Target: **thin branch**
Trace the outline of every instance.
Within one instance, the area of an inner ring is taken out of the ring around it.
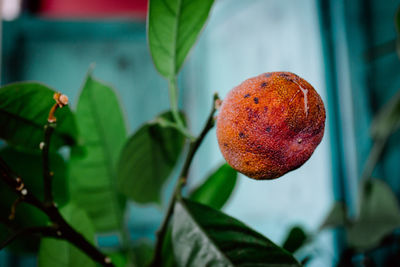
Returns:
[[[51,170],[50,172],[49,153],[50,144],[52,133],[53,133],[56,126],[56,122],[50,122],[50,121],[45,125],[44,130],[44,142],[40,143],[40,147],[42,151],[42,163],[44,187],[44,201],[46,205],[52,205],[53,203],[52,183],[53,177]]]
[[[24,183],[22,179],[15,174],[9,167],[5,161],[0,157],[0,177],[21,199],[21,200],[34,206],[43,211],[45,210],[43,203],[26,188]]]
[[[56,237],[61,238],[68,241],[84,252],[95,261],[105,266],[110,267],[114,266],[112,263],[110,258],[106,256],[93,245],[87,241],[83,235],[78,232],[68,224],[59,212],[58,208],[54,205],[49,206],[42,202],[26,188],[21,178],[16,176],[0,156],[0,179],[4,180],[21,198],[23,201],[36,207],[43,211],[50,219],[54,224],[52,229],[56,229]],[[28,230],[22,229],[22,234],[30,229],[32,228],[27,228]],[[20,233],[16,236],[22,235]],[[11,241],[15,239],[14,237]]]
[[[49,114],[47,127],[45,127],[45,143],[41,145],[43,152],[43,163],[45,194],[45,202],[41,201],[26,188],[22,179],[14,173],[4,160],[0,156],[0,178],[19,196],[21,200],[38,208],[44,212],[49,217],[53,224],[53,227],[33,227],[20,230],[3,242],[1,248],[5,246],[21,235],[29,233],[39,233],[48,236],[59,238],[66,240],[78,248],[85,253],[95,261],[106,267],[112,267],[114,266],[110,258],[106,256],[92,244],[86,240],[84,236],[78,232],[64,219],[53,201],[51,181],[52,179],[52,173],[50,172],[49,159],[50,138],[55,126],[56,119],[54,115],[55,110],[62,107],[68,103],[68,97],[57,92],[54,96],[56,103],[51,109]]]
[[[28,227],[20,230],[13,233],[5,240],[0,244],[0,250],[4,249],[5,247],[11,243],[16,239],[21,236],[27,235],[40,234],[41,236],[52,237],[57,237],[57,232],[55,228],[46,226],[47,227]]]
[[[161,256],[164,239],[168,226],[170,219],[172,216],[174,207],[176,200],[181,197],[181,192],[182,188],[186,185],[189,171],[192,162],[195,154],[209,131],[211,129],[214,127],[215,123],[214,115],[219,105],[220,100],[217,94],[214,94],[213,101],[213,106],[206,123],[203,129],[199,135],[195,140],[191,141],[188,153],[184,164],[177,183],[175,189],[174,193],[168,207],[167,212],[161,224],[160,228],[157,232],[157,237],[155,250],[154,255],[151,266],[155,267],[161,265]]]

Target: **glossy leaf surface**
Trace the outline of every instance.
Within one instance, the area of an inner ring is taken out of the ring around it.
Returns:
[[[123,196],[117,192],[116,180],[117,176],[116,165],[120,152],[125,141],[127,131],[124,120],[123,113],[116,95],[113,89],[109,86],[95,79],[89,75],[83,87],[78,103],[76,115],[80,138],[81,147],[74,147],[71,152],[70,169],[70,180],[71,196],[72,200],[78,204],[80,208],[84,209],[92,220],[95,226],[96,231],[107,231],[120,229],[122,224],[124,214],[125,200]]]
[[[207,178],[205,182],[193,191],[190,196],[190,199],[212,207],[216,209],[221,209],[226,202],[229,198],[235,186],[237,178],[237,172],[226,163],[221,166]]]
[[[12,145],[30,149],[39,150],[39,143],[43,141],[44,135],[43,127],[47,122],[48,115],[51,108],[55,103],[53,96],[55,91],[42,84],[33,82],[22,82],[7,85],[0,88],[0,138],[4,139]],[[57,118],[57,126],[52,137],[50,149],[56,149],[63,145],[75,145],[77,132],[74,117],[68,106],[57,110],[55,114]]]
[[[175,207],[173,221],[173,242],[176,259],[180,266],[300,266],[291,254],[276,245],[265,237],[251,229],[241,222],[216,210],[201,204],[187,200],[177,201]]]
[[[214,0],[151,0],[149,4],[148,23],[148,40],[151,54],[156,68],[165,78],[170,79],[174,77],[178,73],[182,66],[189,51],[197,39],[199,34],[205,23]]]

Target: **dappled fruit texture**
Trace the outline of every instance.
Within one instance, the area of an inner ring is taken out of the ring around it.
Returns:
[[[309,159],[315,149],[321,141],[324,133],[325,117],[325,110],[324,105],[319,95],[309,83],[295,74],[288,72],[274,72],[262,74],[247,80],[231,90],[223,101],[217,120],[217,137],[220,149],[227,162],[235,169],[249,177],[257,179],[275,179],[300,166]]]

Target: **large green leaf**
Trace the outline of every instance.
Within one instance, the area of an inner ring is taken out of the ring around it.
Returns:
[[[163,126],[155,120],[142,126],[126,143],[121,154],[118,167],[118,185],[120,190],[128,197],[135,201],[140,203],[159,202],[160,198],[161,188],[173,169],[184,146],[184,137],[177,129],[167,126]],[[163,119],[171,120],[172,116],[170,112],[160,115]]]
[[[299,264],[291,254],[274,244],[268,239],[260,234],[249,228],[241,222],[235,219],[209,207],[187,200],[181,200],[176,203],[174,211],[173,224],[173,244],[177,262],[181,266],[300,266]]]
[[[16,83],[7,85],[0,88],[0,138],[4,139],[11,144],[25,148],[38,149],[44,135],[43,128],[46,123],[49,112],[51,108],[55,103],[53,96],[55,91],[42,84],[33,82],[24,82],[22,83]],[[63,145],[71,145],[75,143],[76,137],[76,127],[73,115],[68,106],[56,111],[57,122],[57,126],[52,137],[51,144],[51,148],[57,148]]]
[[[37,196],[43,200],[43,185],[42,162],[42,157],[40,152],[29,152],[16,150],[10,147],[6,147],[0,150],[0,157],[4,159],[13,171],[22,178],[26,187]],[[68,196],[68,191],[66,177],[65,173],[66,169],[63,159],[57,154],[50,154],[50,165],[51,169],[54,173],[53,180],[53,190],[56,201],[60,207],[66,203]],[[46,215],[39,210],[25,203],[21,203],[17,206],[15,220],[9,221],[15,230],[32,226],[44,226],[48,220]],[[7,221],[11,210],[11,206],[18,196],[4,182],[0,181],[0,218]],[[39,236],[30,235],[21,237],[14,241],[9,248],[16,252],[37,252],[39,241]],[[9,233],[4,226],[0,226],[0,240],[3,240]]]
[[[213,173],[208,177],[206,181],[192,192],[190,196],[190,199],[212,207],[216,209],[221,209],[226,202],[229,198],[235,186],[237,178],[237,172],[226,163],[221,166]]]
[[[116,165],[119,155],[126,138],[126,128],[123,115],[117,97],[111,87],[95,79],[89,75],[85,83],[79,99],[76,115],[77,115],[77,121],[82,147],[74,147],[71,152],[70,169],[70,179],[71,197],[73,201],[86,211],[94,223],[96,231],[107,231],[120,229],[122,225],[125,203],[124,197],[117,191],[116,180],[117,176]]]
[[[66,241],[52,238],[43,238],[40,245],[38,264],[39,267],[75,267],[80,266],[91,267],[95,267],[96,263],[83,252],[73,245]],[[87,214],[81,209],[71,203],[61,209],[61,213],[66,221],[87,239],[89,242],[94,243],[94,228]]]
[[[148,24],[148,40],[151,54],[155,65],[160,74],[169,79],[174,78],[182,66],[189,51],[197,39],[199,34],[205,23],[214,0],[151,0],[149,5]]]
[[[237,178],[237,172],[226,163],[222,165],[207,178],[205,182],[195,189],[193,191],[190,195],[190,199],[206,205],[208,205],[216,209],[221,209],[226,202],[229,198],[235,186]],[[176,266],[176,262],[173,254],[172,237],[172,232],[169,227],[164,240],[162,255],[162,265],[167,267]]]
[[[360,212],[359,218],[348,229],[348,239],[350,245],[358,249],[368,249],[378,245],[381,240],[387,235],[400,226],[400,211],[397,199],[393,192],[384,182],[377,179],[372,179],[364,185],[364,189],[362,194]]]

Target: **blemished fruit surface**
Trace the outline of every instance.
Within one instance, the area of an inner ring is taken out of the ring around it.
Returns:
[[[322,139],[324,133],[325,119],[325,111],[324,104],[319,95],[309,83],[295,74],[288,72],[270,72],[251,78],[231,90],[223,101],[217,119],[217,137],[220,149],[225,159],[233,168],[249,177],[256,179],[275,179],[290,171],[298,168],[308,160]]]

